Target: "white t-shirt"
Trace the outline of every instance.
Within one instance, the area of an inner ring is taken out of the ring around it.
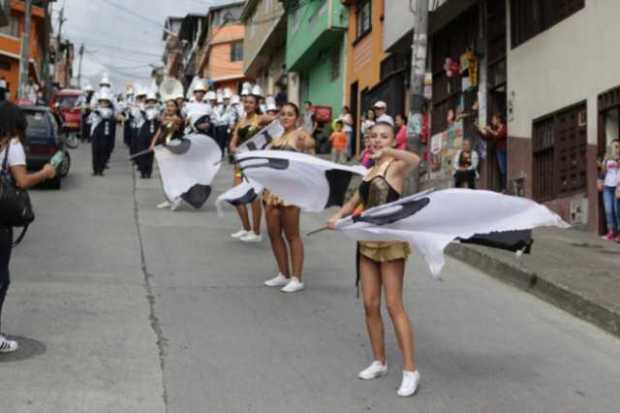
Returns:
[[[611,159],[605,160],[607,169],[604,181],[604,185],[610,187],[616,187],[620,182],[620,164],[618,161]]]
[[[7,167],[20,166],[26,166],[26,155],[23,146],[18,139],[12,139],[10,143],[9,148],[7,163]],[[6,152],[5,148],[0,151],[0,169],[4,162]]]

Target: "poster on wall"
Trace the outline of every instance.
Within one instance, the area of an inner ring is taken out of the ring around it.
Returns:
[[[447,130],[436,134],[432,136],[431,140],[429,157],[430,179],[443,179],[450,178],[453,172],[452,161],[457,151],[462,148],[463,138],[464,134],[462,121],[456,121]]]

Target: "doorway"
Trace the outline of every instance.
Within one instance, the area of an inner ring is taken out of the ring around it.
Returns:
[[[360,109],[359,104],[359,84],[356,80],[356,82],[352,83],[350,87],[350,109],[352,117],[353,123],[353,132],[352,136],[354,137],[353,154],[357,155],[358,148],[360,147],[360,137],[358,137],[358,121],[361,117]]]

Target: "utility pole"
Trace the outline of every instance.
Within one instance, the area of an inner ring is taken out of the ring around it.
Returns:
[[[429,0],[411,0],[415,1],[414,24],[413,34],[412,53],[410,89],[410,107],[408,129],[408,146],[417,153],[420,154],[421,142],[421,133],[423,124],[424,94],[424,85],[426,70],[426,65],[428,50],[428,30]],[[409,182],[409,193],[419,191],[419,168],[416,168],[413,173]]]
[[[25,20],[24,31],[22,35],[21,51],[20,56],[20,71],[18,95],[19,99],[24,99],[26,96],[28,80],[29,80],[29,54],[30,38],[32,14],[32,0],[25,0]]]
[[[51,24],[50,13],[50,1],[46,0],[44,3],[44,27],[43,62],[42,71],[43,93],[45,101],[48,101],[50,97],[50,43],[51,37],[50,28]]]
[[[63,7],[59,10],[58,21],[58,33],[57,38],[58,48],[60,48],[60,46],[62,38],[62,27],[66,19],[64,19],[64,4]]]
[[[85,48],[83,42],[80,46],[79,51],[79,55],[78,74],[78,86],[81,90],[82,86],[82,81],[81,83],[82,77],[82,66],[83,56],[85,52]]]

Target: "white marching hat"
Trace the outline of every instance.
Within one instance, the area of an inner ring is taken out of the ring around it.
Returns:
[[[113,98],[113,95],[109,88],[105,87],[101,88],[98,94],[97,99],[99,101],[106,100],[112,102]]]
[[[229,88],[225,88],[223,92],[223,99],[231,99],[232,97],[232,92]]]
[[[252,88],[251,95],[258,97],[262,97],[263,92],[261,87],[258,85],[256,85]]]
[[[141,96],[146,96],[147,94],[147,92],[143,86],[136,84],[135,87],[135,95],[136,97]]]
[[[208,91],[206,95],[206,99],[209,100],[216,100],[217,98],[216,93],[213,91]]]
[[[206,80],[202,79],[199,79],[196,83],[194,87],[192,92],[194,93],[197,92],[207,92],[208,88],[208,86]]]
[[[154,101],[159,102],[159,100],[155,91],[152,90],[147,93],[146,94],[146,101]]]
[[[84,88],[84,92],[93,92],[94,90],[94,89],[91,84],[86,84],[86,86]]]
[[[240,104],[240,99],[239,95],[236,95],[236,94],[232,96],[231,100],[231,104],[235,105],[236,104]]]
[[[242,86],[242,89],[241,96],[246,96],[251,94],[252,85],[248,82],[244,82]]]
[[[99,83],[100,86],[107,85],[107,86],[111,86],[111,81],[110,83],[109,77],[107,73],[104,73]]]
[[[277,111],[278,109],[275,100],[276,99],[272,96],[267,96],[265,100],[266,107],[266,111],[268,112],[273,111]]]

